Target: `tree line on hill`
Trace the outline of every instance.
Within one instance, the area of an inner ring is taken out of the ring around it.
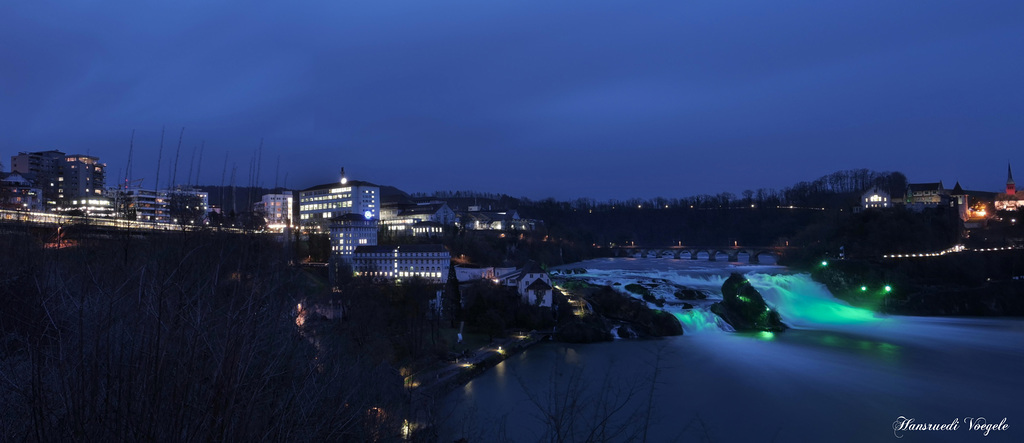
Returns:
[[[854,212],[863,192],[876,187],[894,196],[902,196],[907,186],[907,178],[901,172],[877,172],[863,169],[833,172],[812,181],[798,183],[781,190],[761,189],[744,191],[740,197],[729,193],[668,199],[662,198],[600,202],[590,199],[559,201],[552,199],[535,200],[468,191],[439,193],[432,197],[460,204],[470,201],[495,210],[517,210],[521,217],[542,220],[541,227],[535,232],[514,232],[504,236],[486,232],[458,233],[443,240],[456,256],[465,254],[471,262],[488,265],[514,265],[531,259],[549,265],[563,264],[602,255],[611,246],[665,247],[674,245],[703,246],[747,245],[752,246],[791,246],[803,248],[792,258],[809,260],[825,255],[838,255],[841,246],[848,255],[872,256],[901,251],[941,250],[956,242],[963,229],[953,211],[941,208],[916,213],[898,208],[885,211]]]

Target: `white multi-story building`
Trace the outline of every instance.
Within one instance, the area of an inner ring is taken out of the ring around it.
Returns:
[[[261,201],[254,204],[254,211],[263,215],[270,230],[281,231],[286,227],[291,225],[292,209],[292,194],[267,194],[262,196]]]
[[[430,238],[443,236],[445,228],[445,226],[440,223],[427,221],[429,222],[422,222],[413,224],[410,228],[411,233],[413,237]]]
[[[114,195],[115,206],[122,207],[122,211],[126,212],[125,217],[134,214],[134,220],[138,221],[162,223],[169,223],[171,219],[169,211],[169,200],[167,191],[160,191],[133,187],[122,190],[113,189],[108,192]]]
[[[381,223],[386,226],[388,230],[398,235],[417,235],[410,230],[414,225],[429,222],[441,225],[454,225],[456,221],[456,213],[444,202],[431,202],[418,204],[394,205],[381,209]]]
[[[352,257],[353,269],[356,276],[363,276],[388,279],[399,281],[416,277],[422,278],[433,283],[443,283],[447,282],[451,258],[449,253],[443,245],[399,245],[397,246],[361,246],[356,249]]]
[[[358,214],[344,214],[331,220],[329,226],[331,249],[331,257],[333,262],[351,262],[353,253],[359,246],[373,246],[377,245],[378,221]]]
[[[112,196],[110,199],[115,211],[123,211],[117,216],[129,216],[134,215],[134,220],[139,221],[161,223],[177,223],[172,205],[172,201],[176,198],[182,198],[183,205],[179,209],[183,215],[188,215],[195,219],[204,219],[209,209],[209,193],[200,191],[188,190],[160,191],[135,187],[124,189],[117,189],[111,188],[107,193]]]
[[[368,219],[378,219],[380,214],[380,187],[368,182],[347,179],[342,168],[341,178],[339,182],[323,184],[299,191],[299,221],[301,225],[313,231],[323,232],[328,228],[331,219],[347,214],[358,214]]]
[[[73,199],[94,199],[102,195],[105,187],[105,163],[100,163],[99,158],[94,156],[80,155],[67,155],[64,159],[58,179],[62,182],[61,191],[65,201]]]

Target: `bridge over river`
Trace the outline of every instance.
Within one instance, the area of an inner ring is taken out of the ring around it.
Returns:
[[[798,248],[787,246],[741,246],[737,245],[723,246],[697,246],[677,245],[675,246],[655,247],[633,246],[618,246],[612,247],[612,255],[617,257],[638,255],[642,258],[651,257],[661,257],[670,255],[675,259],[688,258],[692,260],[699,260],[701,253],[706,254],[707,261],[717,261],[719,256],[723,255],[729,262],[739,262],[741,254],[746,254],[748,263],[760,263],[760,257],[767,255],[774,257],[776,261],[790,251],[796,250]]]

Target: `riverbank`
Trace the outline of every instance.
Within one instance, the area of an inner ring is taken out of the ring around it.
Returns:
[[[454,361],[443,363],[435,367],[405,377],[405,384],[410,396],[410,406],[409,423],[404,432],[413,435],[432,432],[428,425],[437,423],[441,417],[436,416],[439,401],[454,390],[463,386],[491,368],[541,342],[551,338],[552,332],[548,331],[542,332],[532,331],[528,333],[513,335],[509,337],[496,339],[487,345],[458,355]]]
[[[856,306],[887,314],[926,316],[1024,316],[1024,251],[1009,250],[992,253],[969,252],[933,257],[893,258],[878,260],[836,260],[805,268],[813,279],[825,285],[836,297]]]

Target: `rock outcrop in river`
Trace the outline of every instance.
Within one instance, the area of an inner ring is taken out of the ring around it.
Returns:
[[[620,331],[631,331],[639,337],[654,337],[682,335],[684,330],[678,319],[673,315],[661,310],[649,308],[646,303],[618,292],[607,286],[578,288],[593,310],[593,313],[583,317],[573,318],[559,325],[557,337],[561,341],[576,342],[605,341],[613,339],[610,330],[616,326],[620,326]]]
[[[788,328],[782,322],[779,314],[768,307],[760,293],[741,274],[733,273],[722,285],[723,301],[713,304],[710,309],[714,313],[720,317],[737,331],[760,331],[781,332]]]

